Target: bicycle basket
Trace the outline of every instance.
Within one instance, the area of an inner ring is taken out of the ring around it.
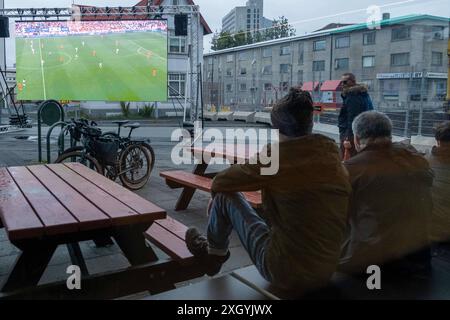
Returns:
[[[106,164],[112,165],[116,164],[119,151],[119,141],[115,140],[105,139],[95,139],[91,141],[91,149],[95,156],[97,158]]]

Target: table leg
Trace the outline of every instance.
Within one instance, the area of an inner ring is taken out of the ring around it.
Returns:
[[[114,233],[113,237],[131,265],[140,265],[159,260],[152,248],[147,246],[143,233],[150,228],[151,224],[146,224],[144,225],[132,226],[128,226],[120,228]]]
[[[1,290],[3,292],[13,291],[22,288],[36,286],[41,278],[57,247],[57,244],[35,244],[33,245],[28,245],[24,247],[19,247],[22,251],[17,260],[11,272]]]
[[[67,248],[70,256],[72,264],[77,266],[80,268],[82,276],[89,276],[89,274],[88,269],[83,256],[78,242],[73,243],[67,244]]]
[[[195,188],[185,187],[182,192],[176,204],[175,211],[179,211],[186,210],[196,190]],[[204,163],[201,163],[196,165],[193,171],[194,174],[199,175],[203,175],[206,171],[208,164]]]

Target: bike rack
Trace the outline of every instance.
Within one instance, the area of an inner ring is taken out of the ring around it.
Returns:
[[[61,131],[66,124],[64,121],[65,116],[64,109],[58,101],[54,100],[47,100],[42,103],[39,108],[37,116],[38,120],[38,158],[39,162],[42,162],[42,122],[50,126],[49,132],[51,133],[54,128],[56,123],[61,125]],[[49,144],[50,146],[49,134],[47,134],[47,160],[50,164],[50,151]]]

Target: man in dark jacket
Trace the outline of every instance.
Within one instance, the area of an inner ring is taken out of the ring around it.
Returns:
[[[355,134],[354,141],[358,154],[344,163],[349,172],[353,191],[349,206],[349,234],[344,247],[340,270],[352,273],[365,273],[368,266],[373,265],[383,266],[382,270],[414,271],[416,267],[423,270],[429,266],[430,257],[429,246],[428,223],[432,213],[431,189],[433,182],[433,174],[426,159],[412,147],[402,144],[392,143],[392,124],[389,118],[381,113],[372,111],[363,113],[354,120],[353,129]]]
[[[450,122],[445,122],[437,126],[435,136],[438,145],[433,148],[431,153],[428,158],[435,175],[435,179],[432,191],[433,199],[433,215],[431,221],[431,226],[430,230],[431,240],[436,243],[447,243],[450,249]]]
[[[338,119],[338,123],[341,145],[341,153],[343,156],[346,142],[349,146],[351,156],[355,156],[356,152],[353,142],[353,137],[352,124],[354,119],[363,112],[373,110],[373,105],[366,86],[362,84],[357,84],[356,81],[355,75],[351,73],[345,73],[342,77],[342,81],[343,91],[342,95],[343,103]]]
[[[221,264],[229,257],[229,237],[233,229],[237,232],[243,245],[262,276],[277,287],[294,290],[298,293],[325,285],[337,267],[346,224],[348,200],[351,191],[347,173],[340,159],[339,151],[334,141],[324,136],[312,134],[313,120],[313,103],[309,93],[296,89],[291,89],[290,93],[275,106],[271,115],[274,128],[280,131],[280,143],[272,145],[270,149],[279,148],[279,171],[274,175],[261,175],[261,165],[244,164],[232,166],[215,177],[212,187],[213,199],[209,212],[210,216],[206,239],[195,229],[189,229],[186,235],[186,241],[189,249],[196,257],[206,257],[205,263],[218,266],[212,271],[219,272]],[[259,214],[250,206],[239,192],[262,190],[263,202],[263,211]]]

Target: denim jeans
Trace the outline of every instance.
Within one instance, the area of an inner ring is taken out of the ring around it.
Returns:
[[[256,212],[249,204],[241,193],[217,193],[214,197],[210,212],[210,217],[207,232],[210,254],[223,254],[228,251],[229,243],[229,238],[233,229],[236,231],[242,244],[248,253],[251,259],[260,273],[267,281],[271,282],[271,277],[265,262],[265,258],[270,238],[269,234],[270,230],[267,224]]]

